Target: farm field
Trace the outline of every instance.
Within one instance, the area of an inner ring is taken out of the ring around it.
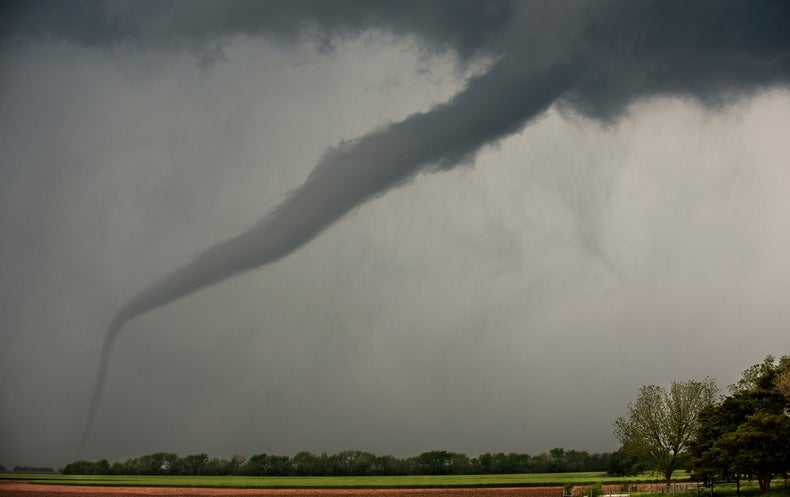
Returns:
[[[0,474],[0,480],[21,480],[39,484],[118,487],[116,486],[234,488],[238,489],[253,488],[291,489],[296,488],[329,488],[344,489],[363,488],[367,489],[382,488],[437,488],[448,487],[459,488],[482,487],[557,487],[569,483],[579,484],[600,483],[617,485],[630,482],[658,482],[654,475],[646,474],[634,477],[613,477],[597,472],[579,473],[506,474],[498,475],[452,475],[325,477],[302,477],[296,476],[274,477],[240,476],[144,476],[32,474]]]
[[[364,495],[379,497],[560,497],[563,483],[572,482],[580,485],[598,482],[604,483],[604,489],[609,492],[618,492],[622,484],[637,481],[655,481],[650,474],[629,478],[611,478],[602,473],[561,473],[557,474],[406,476],[366,477],[249,477],[229,476],[225,477],[199,476],[85,476],[50,474],[0,474],[0,497],[97,497],[101,496],[126,497],[171,497],[175,496],[196,497],[299,497],[323,495],[335,497],[358,497]]]
[[[0,476],[0,497],[98,497],[102,496],[127,497],[304,497],[323,495],[334,497],[358,497],[362,496],[387,497],[552,497],[559,497],[561,490],[560,486],[478,487],[369,488],[363,487],[350,488],[309,486],[298,488],[245,488],[214,486],[210,487],[158,486],[96,486],[97,478],[89,478],[80,485],[77,478],[54,478],[50,475],[38,475],[6,474]],[[655,483],[629,484],[632,491],[636,489],[637,493],[632,495],[650,497],[663,495],[663,485]],[[693,483],[677,483],[672,494],[681,497],[694,497],[698,495]],[[768,497],[790,497],[790,490],[785,483],[777,481]],[[737,494],[733,484],[717,486],[716,497],[732,497]],[[747,483],[740,488],[743,496],[756,497],[759,493],[756,483]],[[608,493],[618,493],[621,484],[603,484],[603,490]],[[149,485],[150,477],[137,477],[130,480],[139,485]],[[202,479],[198,478],[199,483],[208,483]],[[62,484],[53,484],[59,480]],[[188,477],[181,480],[194,479]]]
[[[386,497],[514,497],[560,497],[561,487],[534,487],[436,488],[375,488],[293,488],[289,489],[255,488],[215,488],[195,487],[191,488],[177,487],[122,487],[34,484],[19,480],[0,480],[0,497],[100,497],[104,496],[119,497],[295,497],[329,496],[334,497],[358,497],[363,496]]]

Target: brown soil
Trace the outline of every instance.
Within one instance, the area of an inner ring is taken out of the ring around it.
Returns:
[[[479,488],[395,489],[249,489],[130,487],[71,486],[31,484],[26,482],[0,482],[0,497],[101,497],[105,496],[120,497],[174,497],[178,496],[191,497],[208,497],[212,496],[231,497],[296,497],[315,496],[348,497],[370,496],[377,497],[542,497],[560,497],[561,487]]]

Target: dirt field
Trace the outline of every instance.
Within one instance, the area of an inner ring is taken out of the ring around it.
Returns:
[[[315,496],[348,497],[370,496],[377,497],[543,497],[560,497],[562,487],[481,488],[439,489],[227,489],[203,488],[111,487],[35,485],[24,482],[7,482],[0,482],[0,497],[100,497],[104,496],[121,497],[174,497],[178,496],[191,497],[296,497]]]

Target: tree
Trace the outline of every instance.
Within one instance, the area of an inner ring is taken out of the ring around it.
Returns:
[[[177,474],[178,457],[175,453],[161,452],[144,455],[137,459],[136,463],[137,469],[136,473],[146,475],[158,475]]]
[[[777,390],[790,402],[790,367],[786,367],[781,373],[777,374],[776,380],[775,382]]]
[[[784,382],[790,370],[790,356],[782,357],[777,364],[773,356],[768,356],[763,362],[745,370],[740,381],[730,387],[731,394],[721,402],[704,410],[700,417],[700,424],[690,447],[691,457],[688,465],[696,478],[708,481],[719,479],[734,479],[738,481],[743,477],[756,477],[762,492],[770,490],[771,479],[774,475],[787,473],[790,468],[790,418],[788,414],[790,399],[784,392]]]
[[[476,473],[489,474],[505,474],[524,473],[529,472],[533,469],[530,465],[532,461],[531,455],[512,453],[506,454],[501,452],[496,454],[486,453],[481,455],[473,461]]]
[[[450,474],[466,474],[471,468],[471,462],[467,456],[462,454],[445,451],[428,451],[417,456],[416,461],[419,474],[437,475]]]
[[[628,453],[626,450],[620,449],[611,455],[607,461],[606,470],[607,474],[611,476],[633,476],[641,473],[648,469],[647,465],[644,461],[639,459],[637,454]]]
[[[196,476],[205,474],[209,461],[208,455],[204,453],[194,454],[186,456],[179,463],[184,474]]]
[[[657,385],[648,385],[641,388],[636,402],[628,404],[628,415],[617,419],[614,424],[616,435],[626,452],[649,461],[656,471],[662,473],[669,488],[673,471],[682,467],[688,444],[698,427],[700,410],[714,403],[719,392],[713,380],[707,379],[702,381],[673,382],[668,390]]]
[[[355,450],[347,450],[329,456],[327,462],[329,475],[338,476],[371,476],[376,458],[375,454],[367,452]]]
[[[292,458],[294,473],[299,476],[314,476],[323,474],[324,470],[323,466],[321,463],[321,458],[307,451],[301,451]]]
[[[291,474],[292,470],[291,459],[287,456],[268,455],[263,453],[254,455],[245,462],[241,469],[242,474],[250,476],[287,476]]]

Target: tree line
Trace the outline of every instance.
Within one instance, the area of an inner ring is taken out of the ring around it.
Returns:
[[[628,415],[615,420],[615,434],[623,445],[610,459],[610,472],[613,467],[621,474],[652,468],[663,475],[669,487],[674,470],[686,469],[694,479],[710,485],[716,482],[739,482],[743,479],[757,479],[761,491],[767,492],[774,477],[790,474],[790,356],[783,356],[778,360],[768,355],[764,361],[744,371],[740,380],[729,388],[729,395],[720,395],[713,380],[673,382],[669,388],[652,385],[642,387],[635,402],[628,405]]]
[[[13,472],[56,472],[52,467],[41,467],[21,465],[17,465],[13,467]],[[4,465],[0,464],[0,471],[7,471]]]
[[[315,476],[482,474],[548,473],[603,471],[615,476],[636,474],[649,470],[663,474],[668,487],[674,471],[681,469],[689,471],[694,479],[709,484],[724,481],[739,482],[743,479],[756,479],[762,491],[767,492],[773,477],[790,475],[790,355],[777,360],[769,355],[764,361],[744,371],[740,380],[729,388],[730,395],[721,395],[713,379],[673,382],[669,388],[653,385],[642,386],[636,400],[627,406],[627,415],[614,421],[615,433],[622,445],[615,453],[590,454],[585,451],[556,448],[536,456],[514,453],[486,453],[474,458],[448,451],[432,451],[404,459],[359,451],[345,451],[332,455],[301,452],[292,457],[257,453],[248,459],[238,455],[229,459],[209,458],[207,454],[194,454],[182,458],[172,453],[160,452],[111,464],[107,460],[71,462],[62,471],[66,474]]]
[[[611,454],[555,448],[535,456],[516,453],[487,453],[471,458],[464,454],[445,451],[429,451],[414,457],[400,458],[389,455],[377,455],[370,452],[351,450],[329,455],[325,454],[317,455],[304,451],[293,456],[260,454],[253,455],[248,459],[242,456],[234,456],[230,458],[211,458],[204,453],[181,457],[174,453],[158,452],[111,464],[105,458],[98,461],[79,460],[70,463],[62,469],[62,474],[95,475],[206,475],[218,476],[231,475],[260,476],[374,476],[407,475],[486,474],[552,473],[590,471],[606,471]]]

